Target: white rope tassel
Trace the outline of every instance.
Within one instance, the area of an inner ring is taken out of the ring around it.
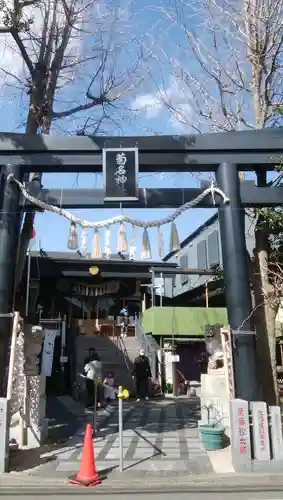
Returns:
[[[92,248],[91,257],[94,258],[101,258],[102,256],[101,248],[100,235],[98,229],[95,229],[93,236],[92,243]]]
[[[170,239],[169,252],[174,252],[179,250],[180,248],[180,242],[178,233],[176,225],[172,220],[171,224]]]
[[[87,256],[87,234],[85,230],[83,230],[81,234],[81,246],[80,251],[82,256],[85,257]]]
[[[110,229],[109,226],[106,230],[105,235],[105,255],[106,259],[110,259],[111,255],[110,237]]]
[[[217,194],[223,199],[223,203],[228,203],[229,199],[221,189],[216,187],[206,189],[198,196],[193,200],[184,204],[177,209],[169,216],[163,219],[148,221],[139,220],[123,214],[103,221],[95,222],[91,222],[80,218],[68,211],[46,203],[34,197],[28,193],[23,184],[16,179],[13,174],[9,174],[7,178],[9,182],[14,182],[19,188],[25,199],[31,203],[44,210],[55,213],[64,217],[75,224],[84,228],[89,228],[98,229],[123,222],[127,222],[137,227],[148,228],[156,227],[173,222],[177,217],[187,210],[197,205],[207,196],[212,193]]]
[[[136,227],[134,226],[132,226],[132,231],[130,244],[129,255],[130,260],[134,260],[136,255]]]
[[[141,258],[144,259],[151,259],[152,255],[151,254],[151,248],[150,241],[148,233],[148,230],[145,228],[143,232],[142,241],[142,247]]]
[[[69,232],[67,247],[72,250],[77,250],[79,245],[78,244],[78,237],[76,229],[76,224],[73,222],[71,222]]]
[[[162,259],[164,256],[164,241],[163,234],[160,227],[157,227],[157,245],[159,258]]]

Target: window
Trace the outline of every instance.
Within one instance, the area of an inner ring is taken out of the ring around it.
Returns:
[[[188,255],[184,255],[180,257],[180,267],[183,268],[188,268]],[[189,276],[187,275],[181,275],[181,284],[182,286],[189,282]]]
[[[208,258],[208,266],[210,269],[215,267],[219,265],[220,263],[219,244],[219,240],[218,231],[216,230],[209,235],[207,240]]]
[[[206,240],[203,240],[199,242],[197,246],[197,260],[198,268],[203,269],[207,269],[207,249]]]

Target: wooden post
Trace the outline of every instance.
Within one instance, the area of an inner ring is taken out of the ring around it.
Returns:
[[[14,314],[13,324],[12,335],[10,351],[9,367],[8,374],[7,395],[7,399],[11,399],[12,398],[13,388],[13,378],[15,361],[16,349],[17,336],[18,332],[19,316],[19,312],[16,311]]]
[[[147,294],[143,293],[142,306],[142,312],[143,314],[146,309],[146,295]]]
[[[209,306],[209,300],[208,289],[208,285],[206,282],[205,287],[205,296],[206,308],[210,307]]]
[[[282,341],[280,341],[280,355],[281,361],[280,365],[282,368],[283,364],[283,348]]]

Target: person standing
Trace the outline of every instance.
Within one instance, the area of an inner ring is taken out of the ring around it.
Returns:
[[[88,357],[85,358],[84,363],[84,372],[86,377],[86,381],[87,403],[87,408],[92,408],[94,405],[94,401],[95,379],[95,374],[93,369],[92,362],[96,361],[100,361],[99,355],[97,353],[94,348],[90,348],[89,351]]]
[[[121,317],[122,315],[121,326],[121,338],[126,338],[127,336],[128,329],[129,323],[129,312],[128,307],[124,307],[120,312]]]
[[[144,355],[145,353],[144,349],[140,349],[139,354],[134,361],[133,371],[132,376],[136,383],[137,401],[141,401],[139,400],[142,399],[148,400],[148,389],[149,381],[152,376],[148,357]]]

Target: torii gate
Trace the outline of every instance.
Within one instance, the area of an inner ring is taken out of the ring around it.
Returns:
[[[48,190],[42,189],[37,178],[27,189],[43,201],[61,208],[109,208],[120,207],[122,199],[124,208],[175,208],[194,199],[203,191],[195,188],[137,189],[137,172],[215,172],[217,184],[229,199],[229,203],[224,203],[219,195],[205,197],[196,207],[218,207],[224,270],[225,291],[229,323],[235,335],[234,350],[236,396],[251,401],[260,399],[256,365],[256,337],[251,324],[252,307],[245,244],[243,207],[281,206],[283,199],[283,187],[256,187],[250,183],[240,185],[238,171],[253,171],[257,169],[272,170],[283,155],[283,129],[268,129],[260,131],[250,131],[178,136],[130,137],[69,137],[31,136],[20,134],[0,134],[0,145],[1,182],[0,189],[1,224],[0,229],[0,335],[4,336],[7,347],[11,329],[11,315],[14,305],[14,283],[22,213],[32,207],[22,196],[19,188],[13,179],[22,183],[30,172],[80,172],[102,172],[104,164],[106,185],[105,190],[91,189],[63,189]],[[121,199],[121,193],[113,181],[115,157],[122,153],[128,158],[127,171],[129,183],[124,184],[124,195]]]

